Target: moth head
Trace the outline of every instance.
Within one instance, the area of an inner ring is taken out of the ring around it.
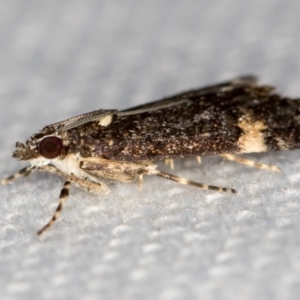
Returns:
[[[55,133],[49,134],[49,132],[45,133],[41,132],[31,136],[26,142],[26,144],[19,142],[16,143],[16,149],[13,153],[13,157],[19,160],[23,160],[30,161],[38,159],[45,162],[48,160],[50,160],[58,158],[62,158],[66,155],[68,147],[64,144],[63,138]]]

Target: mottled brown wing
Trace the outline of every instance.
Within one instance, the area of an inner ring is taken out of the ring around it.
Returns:
[[[69,131],[70,150],[80,149],[81,155],[85,157],[101,157],[109,159],[128,161],[151,160],[163,160],[169,158],[223,154],[228,153],[244,153],[295,149],[300,148],[299,101],[289,100],[271,92],[272,88],[268,86],[256,86],[254,79],[240,79],[239,84],[231,82],[185,93],[159,101],[136,107],[127,111],[115,114],[110,123],[105,127],[99,126],[99,122],[91,122],[75,128]]]

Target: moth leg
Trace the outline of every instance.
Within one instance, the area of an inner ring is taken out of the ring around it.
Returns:
[[[78,187],[86,191],[91,192],[95,194],[106,194],[110,192],[107,186],[92,176],[88,174],[86,179],[77,178],[77,177],[73,175],[67,175],[58,170],[57,168],[51,165],[47,165],[42,167],[38,168],[38,170],[43,171],[47,171],[53,174],[61,176],[68,179],[64,184],[59,197],[59,204],[53,216],[49,222],[40,230],[39,230],[37,234],[40,235],[46,230],[51,227],[60,215],[62,210],[63,205],[69,197],[69,192],[71,184],[76,187]]]
[[[141,190],[143,182],[143,175],[138,175],[138,189]]]
[[[95,178],[94,177],[90,177],[84,180],[76,177],[73,175],[69,178],[73,186],[83,189],[85,191],[95,194],[99,195],[100,194],[108,194],[110,191],[106,184],[95,179],[95,181],[90,180]]]
[[[85,159],[80,162],[80,168],[85,171],[89,174],[99,177],[106,178],[123,182],[131,182],[136,179],[140,175],[144,172],[137,172],[136,168],[143,170],[143,165],[138,164],[134,163],[122,162],[104,159],[96,158],[91,158],[89,159]]]
[[[175,169],[174,168],[174,160],[172,159],[165,159],[165,165],[170,167],[171,170]]]
[[[37,234],[40,235],[54,224],[54,223],[60,215],[63,207],[64,202],[65,203],[69,196],[69,191],[71,183],[70,181],[66,181],[64,184],[62,189],[60,193],[59,200],[59,204],[53,216],[47,224],[40,230],[39,230]]]
[[[248,166],[271,171],[277,172],[281,172],[281,171],[278,167],[274,165],[270,165],[258,163],[254,161],[246,159],[245,158],[230,154],[222,154],[220,156],[230,161],[234,161]]]
[[[4,179],[0,180],[0,185],[5,185],[21,177],[25,177],[29,175],[35,168],[30,166],[29,166],[22,169],[18,172],[13,175],[10,176]]]
[[[181,184],[194,186],[197,187],[207,190],[212,190],[220,192],[229,192],[236,193],[238,192],[234,189],[230,188],[216,187],[218,186],[208,185],[204,184],[193,181],[180,177],[167,173],[158,170],[154,170],[150,173],[147,174],[155,175],[166,179],[168,179],[174,181]]]
[[[50,165],[44,165],[46,166],[38,167],[37,170],[40,171],[46,171],[53,174],[57,175],[64,178],[68,178],[69,176],[66,174],[62,172],[54,166]]]
[[[165,161],[164,161],[166,166],[169,166],[171,170],[174,170],[174,160],[172,159],[165,159]],[[201,156],[196,156],[196,159],[199,164],[201,164]]]
[[[41,171],[46,171],[51,173],[62,177],[70,181],[73,186],[80,188],[88,192],[90,192],[96,194],[107,194],[109,193],[109,189],[105,183],[101,182],[95,177],[90,174],[87,173],[87,177],[85,179],[77,178],[76,176],[72,175],[70,176],[65,174],[52,165],[47,165],[37,169]]]
[[[67,180],[64,184],[59,197],[59,204],[53,216],[49,222],[40,230],[39,230],[37,234],[40,235],[46,230],[51,227],[60,215],[63,207],[64,202],[65,203],[69,196],[69,192],[71,184],[77,187],[79,187],[89,192],[96,193],[94,194],[108,193],[109,191],[106,185],[98,183],[91,182],[87,180],[85,180],[79,179],[74,176],[70,176],[69,180]]]

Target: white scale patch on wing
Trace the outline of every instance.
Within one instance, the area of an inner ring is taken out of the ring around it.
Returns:
[[[263,152],[267,151],[267,146],[264,140],[264,130],[268,127],[261,121],[252,121],[250,116],[245,116],[238,124],[238,125],[242,130],[243,132],[241,136],[238,141],[238,145],[240,148],[242,153]]]

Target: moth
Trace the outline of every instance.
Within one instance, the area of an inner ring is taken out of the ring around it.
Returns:
[[[237,156],[237,154],[259,152],[300,149],[300,101],[283,97],[275,93],[271,86],[258,84],[255,77],[248,76],[237,78],[223,83],[189,91],[157,101],[125,110],[98,110],[80,115],[45,127],[40,131],[32,135],[25,143],[17,142],[13,157],[23,161],[27,161],[31,164],[14,175],[0,181],[1,185],[6,184],[22,176],[26,176],[36,170],[49,172],[62,177],[66,180],[60,193],[59,204],[52,218],[38,233],[39,235],[51,226],[59,216],[63,206],[69,195],[70,184],[95,194],[106,194],[110,191],[100,178],[104,178],[126,182],[137,180],[141,187],[144,175],[155,175],[178,183],[221,192],[237,192],[233,189],[203,184],[160,171],[154,161],[165,161],[172,167],[174,158],[197,157],[212,155],[219,155],[229,160],[260,168],[280,172],[276,166],[261,164]]]

